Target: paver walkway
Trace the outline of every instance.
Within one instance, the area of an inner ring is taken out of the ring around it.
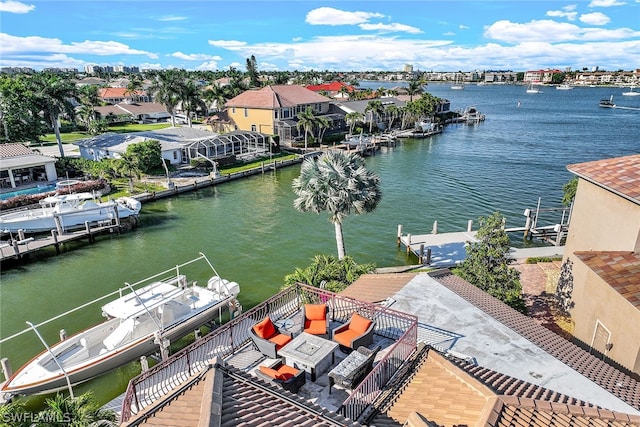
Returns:
[[[564,336],[565,332],[554,322],[554,318],[549,307],[549,301],[554,298],[553,293],[549,293],[547,289],[547,283],[558,275],[561,265],[561,261],[556,261],[531,264],[526,264],[523,259],[512,266],[520,272],[520,280],[528,311],[529,316],[535,319],[542,325],[559,334]]]

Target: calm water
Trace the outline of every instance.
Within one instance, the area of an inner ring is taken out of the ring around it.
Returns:
[[[422,140],[406,140],[367,159],[368,167],[380,174],[384,198],[374,214],[348,218],[344,226],[347,252],[359,262],[373,262],[379,266],[400,265],[412,262],[394,243],[398,224],[402,224],[406,232],[421,233],[430,231],[434,220],[438,220],[440,232],[465,230],[467,221],[499,211],[507,217],[507,226],[524,226],[523,209],[534,208],[540,196],[544,207],[559,206],[563,186],[572,176],[566,169],[567,164],[640,153],[640,98],[623,97],[621,88],[577,88],[566,92],[546,87],[541,95],[526,94],[524,86],[466,86],[463,91],[452,91],[448,85],[430,84],[427,89],[435,95],[450,99],[453,110],[475,105],[488,119],[476,126],[450,125],[443,134]],[[100,238],[96,244],[75,243],[62,255],[43,254],[39,260],[18,267],[2,268],[0,292],[0,336],[6,337],[25,328],[25,321],[37,323],[111,291],[204,253],[211,259],[221,275],[241,284],[240,299],[246,310],[279,290],[284,276],[319,253],[336,253],[334,231],[326,216],[294,211],[291,181],[299,174],[299,167],[294,167],[143,205],[139,227],[131,233]],[[78,388],[78,393],[92,388],[102,403],[122,392],[137,367],[133,364]],[[57,342],[58,330],[64,328],[70,334],[87,327],[101,319],[98,305],[40,329],[49,343]],[[8,357],[15,370],[42,348],[33,332],[0,345],[0,357]],[[598,108],[598,101],[613,94],[618,104],[639,109],[634,110]]]

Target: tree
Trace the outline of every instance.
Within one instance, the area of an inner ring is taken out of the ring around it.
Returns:
[[[259,86],[257,63],[255,56],[251,54],[251,57],[246,59],[246,64],[247,72],[249,77],[250,85],[251,87],[255,87]]]
[[[321,117],[319,116],[317,117],[316,118],[316,125],[318,129],[318,140],[319,144],[322,144],[323,138],[326,131],[330,126],[331,128],[331,123],[329,119],[325,117]]]
[[[362,113],[355,111],[353,111],[346,114],[345,117],[346,122],[349,124],[349,133],[352,134],[355,126],[357,122],[362,120],[364,117]]]
[[[181,72],[177,70],[164,70],[159,72],[155,77],[152,84],[149,89],[149,92],[152,96],[155,102],[163,104],[171,116],[172,124],[175,128],[175,109],[180,101],[180,88],[183,76]]]
[[[118,426],[116,415],[113,411],[101,409],[95,401],[92,392],[88,392],[74,398],[64,396],[62,393],[58,393],[52,398],[45,399],[46,408],[38,414],[38,419],[44,421],[35,425],[39,426],[56,427],[69,427]]]
[[[407,91],[410,96],[410,101],[414,101],[413,100],[414,95],[420,94],[424,92],[424,87],[427,83],[420,79],[414,79],[416,80],[411,80],[409,81]]]
[[[503,226],[503,219],[498,212],[494,212],[489,218],[479,217],[480,226],[476,234],[477,241],[468,245],[466,258],[456,270],[456,274],[475,286],[483,290],[517,310],[526,313],[526,309],[522,295],[521,285],[519,281],[519,271],[508,265],[515,260],[510,257],[510,240]]]
[[[382,196],[379,176],[366,169],[364,159],[356,153],[346,153],[338,150],[326,152],[317,159],[308,158],[304,160],[299,177],[295,178],[292,184],[293,190],[297,197],[293,203],[295,209],[302,212],[313,212],[318,214],[324,211],[328,212],[330,222],[334,223],[338,255],[339,260],[345,257],[345,247],[343,237],[342,224],[345,218],[351,213],[360,214],[371,212],[378,206]]]
[[[380,100],[370,100],[365,110],[365,114],[370,113],[369,126],[369,132],[372,133],[373,124],[375,119],[380,117],[384,112],[384,106]]]
[[[31,77],[32,90],[34,95],[35,103],[44,114],[45,120],[49,123],[55,134],[58,145],[60,156],[64,158],[64,151],[60,134],[59,121],[60,116],[64,113],[73,119],[74,113],[72,99],[77,99],[77,92],[75,84],[71,81],[52,73],[43,72],[35,74]]]
[[[192,127],[192,122],[191,117],[192,113],[196,113],[198,109],[204,112],[208,111],[203,99],[200,90],[193,80],[189,79],[178,86],[178,96],[180,100],[182,109],[186,115],[189,127]]]
[[[304,283],[311,286],[318,287],[324,286],[324,289],[333,292],[339,292],[345,289],[356,280],[360,275],[372,272],[375,268],[375,264],[357,264],[351,256],[346,256],[340,260],[331,255],[316,255],[310,265],[304,268],[296,268],[294,272],[285,276],[284,283],[285,288],[293,285],[297,283]]]
[[[562,202],[564,206],[570,206],[575,198],[578,182],[578,177],[574,177],[563,186],[563,195]]]
[[[304,145],[305,151],[308,147],[308,134],[313,135],[313,129],[316,124],[316,117],[313,111],[309,106],[304,111],[297,114],[298,121],[296,126],[299,131],[301,128],[304,129]]]
[[[163,163],[161,151],[161,146],[158,140],[149,140],[138,143],[129,145],[126,150],[126,153],[134,157],[141,173],[151,174],[163,168]]]
[[[0,75],[0,121],[2,124],[2,137],[1,142],[15,142],[28,141],[35,143],[39,141],[40,136],[46,133],[46,131],[41,124],[40,110],[35,104],[28,77],[24,75],[12,76]]]
[[[133,193],[134,189],[134,182],[133,178],[136,177],[139,179],[141,175],[141,171],[138,158],[130,152],[126,152],[121,155],[121,157],[115,161],[114,168],[117,173],[127,178],[128,178],[130,192]]]

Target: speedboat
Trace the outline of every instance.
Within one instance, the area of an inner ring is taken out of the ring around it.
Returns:
[[[560,90],[570,90],[574,87],[568,84],[561,84],[555,87],[557,88],[555,89]]]
[[[628,96],[640,96],[640,92],[637,92],[633,89],[635,89],[635,87],[631,87],[629,91],[621,93],[623,94],[621,95]]]
[[[141,208],[141,202],[131,197],[123,197],[102,202],[91,193],[83,192],[84,193],[58,194],[47,197],[40,201],[40,208],[20,210],[0,215],[0,229],[12,232],[22,230],[26,233],[48,232],[54,229],[60,228],[66,230],[84,227],[86,222],[92,223],[120,218],[120,219],[138,215]]]
[[[613,95],[611,95],[609,99],[601,99],[599,103],[599,106],[605,108],[615,108],[616,106],[614,102],[613,101]]]
[[[180,338],[220,315],[221,310],[228,308],[230,313],[238,313],[239,304],[236,299],[240,289],[238,284],[221,278],[203,253],[197,258],[139,282],[136,290],[132,284],[109,295],[115,295],[127,289],[128,293],[102,306],[102,314],[108,319],[103,322],[62,340],[36,356],[11,375],[0,390],[12,396],[48,393],[89,380],[136,359],[162,349],[166,350],[171,341]],[[186,276],[180,273],[180,268],[199,260],[205,260],[214,272],[204,288],[195,282],[188,283]],[[154,281],[156,277],[165,276],[171,272],[172,276],[158,281]]]
[[[529,84],[526,90],[526,93],[532,94],[536,94],[541,93],[541,90],[532,84]]]

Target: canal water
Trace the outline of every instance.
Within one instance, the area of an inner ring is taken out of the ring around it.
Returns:
[[[546,87],[541,94],[526,94],[524,86],[466,86],[464,90],[451,90],[448,85],[431,84],[426,88],[431,94],[449,99],[453,110],[475,105],[487,120],[477,125],[451,125],[441,134],[425,139],[408,139],[367,158],[367,167],[380,175],[383,194],[382,202],[373,214],[349,217],[343,225],[347,253],[361,263],[375,263],[378,267],[415,263],[396,247],[397,225],[402,224],[406,233],[429,233],[435,220],[441,232],[466,230],[467,221],[499,211],[507,218],[507,227],[524,226],[523,210],[535,207],[540,197],[544,208],[560,206],[563,185],[573,177],[566,169],[567,164],[639,153],[640,145],[640,97],[623,97],[621,88],[577,88],[566,92]],[[73,243],[58,257],[52,252],[39,253],[31,262],[16,266],[2,266],[0,290],[0,337],[7,337],[26,328],[26,320],[35,324],[124,286],[196,257],[200,251],[207,255],[222,276],[241,284],[240,300],[246,310],[275,293],[282,285],[284,276],[298,267],[306,266],[315,254],[336,254],[334,230],[326,216],[294,211],[291,182],[299,174],[299,165],[143,205],[138,228],[126,234],[99,237],[96,244]],[[140,366],[134,363],[79,387],[76,393],[92,390],[100,402],[105,402],[123,392],[130,377],[136,374]],[[39,329],[49,343],[56,343],[61,327],[70,335],[101,320],[100,303]],[[0,345],[0,357],[7,357],[15,370],[43,348],[31,331]],[[613,94],[615,103],[637,109],[599,109],[598,101]],[[363,83],[361,87],[379,88],[380,83]],[[202,277],[192,277],[205,284],[207,278],[202,271]],[[515,237],[514,245],[527,245]]]

